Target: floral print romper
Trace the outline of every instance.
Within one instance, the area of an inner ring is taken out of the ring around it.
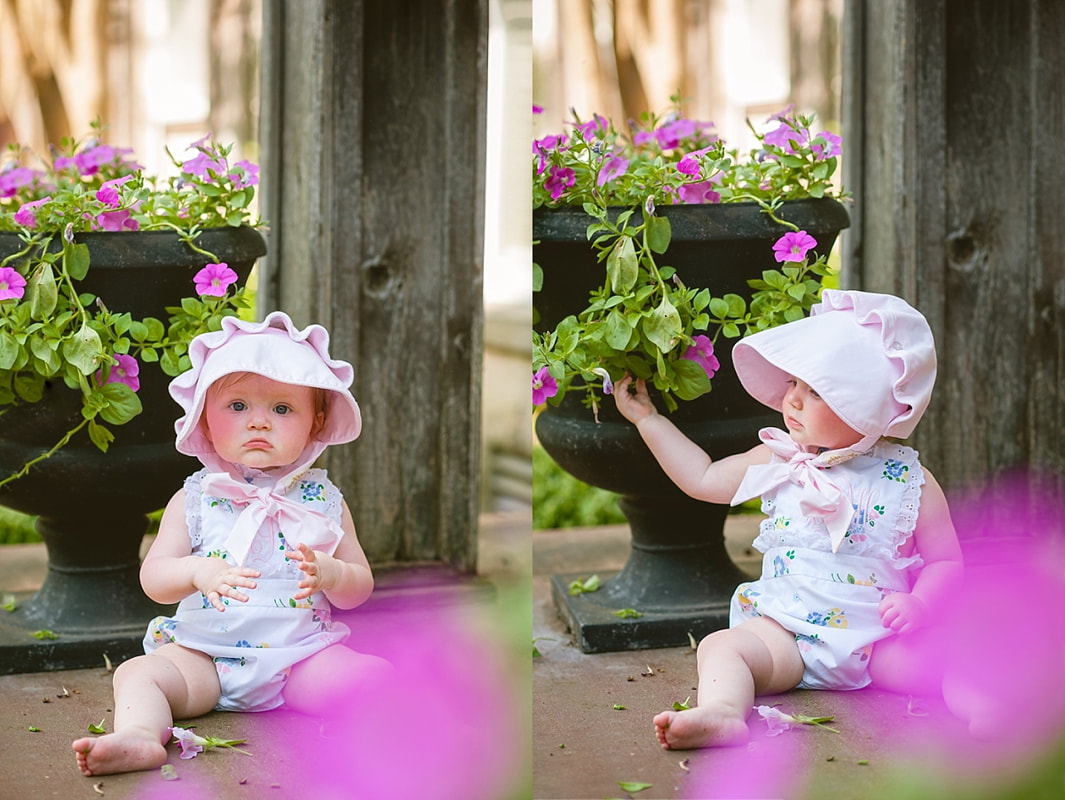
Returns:
[[[831,467],[832,478],[848,493],[855,514],[837,553],[832,553],[828,532],[821,517],[806,517],[798,510],[803,487],[789,481],[762,496],[762,509],[769,517],[762,522],[753,546],[764,554],[761,579],[741,584],[733,595],[730,612],[730,627],[760,615],[772,618],[794,634],[805,666],[800,688],[825,689],[859,689],[869,684],[868,663],[875,642],[892,634],[882,623],[878,608],[883,597],[895,591],[910,591],[912,574],[922,563],[919,554],[905,555],[913,550],[910,541],[918,516],[923,473],[914,449],[882,439],[868,452]]]
[[[221,692],[217,710],[264,711],[283,705],[282,691],[292,666],[330,645],[345,641],[351,632],[346,625],[331,620],[331,605],[321,592],[299,601],[293,598],[303,574],[284,552],[291,549],[275,523],[268,520],[256,534],[244,564],[261,572],[256,589],[241,589],[249,598],[247,603],[223,598],[225,613],[215,609],[199,591],[182,600],[173,617],[156,617],[150,624],[144,640],[146,654],[171,641],[212,656],[219,676]],[[199,484],[207,472],[206,468],[185,479],[186,517],[193,555],[225,559],[236,566],[235,560],[225,551],[225,542],[242,508],[232,500],[204,495]],[[310,469],[295,479],[285,495],[331,517],[339,526],[342,508],[341,493],[321,469]],[[272,478],[249,478],[255,485],[272,485]]]

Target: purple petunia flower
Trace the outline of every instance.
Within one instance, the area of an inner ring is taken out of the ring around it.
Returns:
[[[2,267],[0,270],[0,301],[4,300],[13,299],[17,300],[23,298],[26,282],[25,278],[12,267]]]
[[[548,179],[544,182],[544,186],[550,193],[552,200],[556,200],[570,187],[574,185],[575,181],[575,173],[572,169],[553,166],[552,165]]]
[[[532,404],[537,406],[543,404],[548,399],[555,396],[558,392],[557,382],[549,373],[547,365],[537,371],[532,377]]]
[[[706,373],[708,378],[712,378],[720,368],[720,362],[714,354],[712,341],[706,335],[698,335],[693,338],[693,344],[688,347],[682,356],[682,358],[696,362]]]
[[[790,153],[795,153],[795,148],[793,143],[801,144],[804,139],[803,135],[785,122],[781,122],[779,126],[773,130],[765,134],[764,140],[765,144],[781,148]]]
[[[234,189],[238,190],[248,186],[256,186],[259,182],[258,174],[259,172],[259,167],[246,160],[241,160],[236,163],[229,174],[230,179],[233,183]]]
[[[815,247],[818,242],[804,230],[796,232],[789,232],[783,235],[773,246],[776,262],[783,262],[787,261],[796,262],[804,261],[808,251]]]
[[[238,275],[224,262],[208,264],[193,277],[197,293],[201,296],[224,296],[229,286],[237,281]]]
[[[226,166],[223,162],[212,158],[204,152],[201,152],[194,157],[183,162],[181,168],[182,172],[198,176],[202,179],[210,182],[212,179],[208,172],[213,172],[216,176],[224,173]]]
[[[615,154],[605,161],[599,172],[597,179],[597,185],[602,186],[609,181],[625,173],[629,164],[629,160]]]
[[[842,141],[841,136],[832,133],[828,130],[819,132],[811,143],[811,149],[814,155],[818,160],[822,160],[837,155],[841,152],[841,145]],[[823,146],[818,140],[824,141]]]
[[[604,395],[609,395],[613,394],[614,385],[607,370],[604,368],[598,367],[600,368],[593,368],[592,372],[602,378],[603,384],[603,391]]]
[[[44,173],[23,167],[14,167],[0,173],[0,197],[13,197],[21,187],[32,184],[42,178]]]
[[[140,386],[139,377],[139,364],[133,356],[118,353],[115,357],[115,363],[112,367],[107,383],[121,383],[129,387],[132,391],[137,392]],[[102,378],[102,372],[97,374],[99,382]]]

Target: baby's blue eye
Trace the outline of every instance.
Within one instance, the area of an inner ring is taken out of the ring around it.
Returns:
[[[246,410],[246,405],[241,401],[235,401],[230,404],[230,408],[235,411],[241,411]]]
[[[282,404],[280,404],[274,407],[274,412],[280,415],[284,415],[290,412],[291,410],[289,406]]]

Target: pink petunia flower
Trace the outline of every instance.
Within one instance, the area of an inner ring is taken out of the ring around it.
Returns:
[[[11,299],[17,300],[23,298],[26,282],[25,278],[12,267],[2,267],[0,270],[0,301]]]
[[[120,197],[118,192],[118,188],[130,180],[133,176],[128,175],[104,182],[96,192],[95,197],[97,201],[112,208],[117,208],[120,204]]]
[[[713,344],[709,337],[702,335],[693,337],[693,344],[688,347],[682,356],[682,358],[696,362],[706,373],[708,378],[713,378],[714,374],[720,369],[720,362],[714,354]]]
[[[804,230],[796,232],[789,232],[783,235],[773,246],[776,262],[799,262],[804,261],[808,252],[817,245],[817,241]]]
[[[557,381],[548,373],[548,367],[544,366],[535,373],[532,377],[532,397],[533,405],[537,406],[543,404],[548,399],[555,396],[558,392]]]
[[[137,392],[140,386],[139,377],[139,364],[133,356],[122,354],[117,354],[109,376],[106,383],[122,383],[129,387],[132,391]],[[102,371],[97,373],[98,381],[102,381]]]
[[[98,228],[105,231],[117,232],[128,231],[137,231],[139,228],[139,222],[131,217],[131,211],[128,209],[100,213],[95,219],[95,223]]]
[[[720,202],[721,196],[714,188],[716,181],[712,180],[683,184],[677,188],[677,193],[681,202],[685,204],[715,204]]]
[[[172,727],[170,729],[174,737],[180,745],[182,750],[180,758],[185,759],[190,759],[204,751],[204,747],[207,743],[207,740],[194,734],[192,731],[178,727]]]
[[[13,221],[18,225],[28,228],[36,228],[37,222],[35,210],[47,202],[51,200],[50,196],[38,200],[23,204],[13,216]]]
[[[224,296],[229,286],[237,281],[238,275],[224,262],[208,264],[193,277],[197,293],[201,296]]]

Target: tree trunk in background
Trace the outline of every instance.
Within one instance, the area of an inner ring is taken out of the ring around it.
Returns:
[[[841,0],[789,0],[789,30],[790,46],[791,98],[798,110],[811,109],[817,114],[819,129],[831,125],[837,131],[840,117],[839,88],[833,85],[840,73],[840,17],[842,10]]]
[[[948,489],[983,488],[992,505],[1012,490],[1011,475],[1045,482],[1027,495],[1032,506],[1065,496],[1065,237],[1059,214],[1065,205],[1065,149],[1065,106],[1061,101],[1065,71],[1065,4],[1049,0],[935,0],[895,0],[888,2],[847,1],[844,25],[844,184],[855,196],[851,229],[845,233],[844,281],[853,288],[897,293],[916,305],[928,318],[936,338],[940,372],[931,405],[913,440],[924,462]]]
[[[83,137],[89,129],[72,129],[72,124],[105,116],[107,111],[106,64],[108,13],[106,0],[81,0],[75,3],[45,0],[29,3],[16,0],[0,0],[0,147],[15,140],[41,154],[47,154],[47,145],[70,136]]]
[[[351,507],[364,548],[373,562],[442,560],[468,571],[475,565],[479,472],[484,152],[487,39],[487,0],[394,0],[390,2],[321,0],[297,3],[264,1],[262,123],[263,214],[271,224],[270,251],[260,285],[262,309],[278,307],[291,313],[297,324],[322,323],[330,332],[332,353],[355,364],[354,392],[364,415],[364,431],[357,443],[330,449],[324,462]]]
[[[259,47],[262,17],[261,0],[211,0],[209,12],[210,50],[210,113],[211,127],[218,138],[225,142],[236,141],[245,147],[258,142],[259,82]]]

